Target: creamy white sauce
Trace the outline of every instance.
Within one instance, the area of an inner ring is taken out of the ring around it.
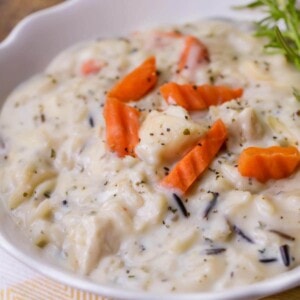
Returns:
[[[250,284],[287,271],[300,263],[300,205],[299,170],[288,178],[262,184],[253,179],[242,177],[236,167],[238,155],[248,146],[298,145],[300,138],[300,104],[292,94],[292,87],[299,87],[300,75],[279,55],[267,55],[262,52],[263,41],[256,39],[248,32],[240,32],[237,25],[218,21],[203,21],[175,27],[183,33],[196,36],[207,46],[210,54],[210,63],[200,65],[191,76],[187,69],[180,74],[176,72],[179,57],[183,47],[184,39],[158,38],[157,32],[168,28],[133,34],[126,39],[94,41],[65,52],[58,56],[43,73],[20,86],[7,100],[1,112],[0,125],[1,142],[0,161],[0,178],[1,196],[16,221],[33,242],[48,255],[56,256],[60,262],[76,272],[87,275],[95,282],[137,290],[151,290],[167,292],[190,292],[220,290]],[[140,101],[129,104],[141,109],[140,142],[136,149],[138,157],[119,158],[107,149],[102,112],[106,94],[116,82],[151,55],[155,55],[160,73],[158,85]],[[199,138],[215,120],[220,119],[226,124],[229,133],[226,149],[221,151],[183,200],[190,216],[184,217],[169,191],[158,186],[160,181],[189,145]],[[169,81],[199,84],[211,83],[244,88],[243,97],[198,113],[190,114],[178,106],[168,106],[159,93],[159,85]],[[103,66],[97,74],[84,76],[80,73],[81,63],[91,58],[98,60]],[[290,265],[284,264],[280,250],[281,245],[289,246]],[[203,215],[214,196],[217,200],[206,219]],[[286,238],[271,230],[283,232],[296,239]],[[186,127],[191,131],[189,136],[181,134]]]

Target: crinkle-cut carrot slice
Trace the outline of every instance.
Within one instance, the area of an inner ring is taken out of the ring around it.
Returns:
[[[207,107],[213,105],[219,105],[225,102],[241,97],[243,94],[243,89],[239,88],[233,89],[226,86],[217,86],[206,84],[198,87],[197,89],[199,93],[207,104]]]
[[[122,79],[109,91],[108,96],[116,98],[124,102],[134,101],[138,101],[154,87],[157,81],[156,60],[153,56],[146,60],[139,66],[127,75]]]
[[[211,128],[206,134],[205,136],[201,137],[196,146],[181,159],[175,166],[171,171],[161,182],[163,186],[179,190],[183,194],[187,192],[187,191],[198,177],[206,170],[211,163],[225,141],[227,137],[227,131],[225,125],[220,119],[215,122]]]
[[[218,105],[230,100],[238,98],[242,96],[243,92],[241,88],[236,89],[232,89],[226,86],[216,86],[205,84],[207,85],[196,86],[188,84],[180,85],[174,82],[170,82],[165,84],[160,87],[160,91],[164,99],[170,104],[175,103],[181,106],[190,111],[207,109],[210,105]]]
[[[110,150],[116,152],[119,157],[123,157],[127,155],[135,156],[134,150],[139,140],[138,134],[139,128],[139,112],[136,108],[131,107],[115,98],[108,97],[105,104],[104,111],[104,117],[106,125],[106,134],[107,144]]]
[[[102,68],[102,64],[98,61],[94,59],[89,59],[82,63],[80,70],[81,72],[81,74],[88,76],[86,75],[94,74],[98,73],[101,69]]]
[[[164,84],[160,88],[160,92],[164,99],[170,104],[176,104],[188,110],[202,110],[207,108],[206,104],[195,86],[187,84],[185,85],[180,85],[172,82]]]
[[[180,59],[178,65],[178,70],[179,72],[185,69],[195,69],[196,66],[200,63],[204,62],[204,61],[208,62],[209,60],[209,53],[207,48],[200,40],[193,36],[187,36],[186,35],[184,48],[181,54]]]
[[[241,175],[247,177],[252,177],[263,183],[271,179],[280,179],[285,178],[289,176],[294,172],[298,165],[300,160],[300,156],[299,152],[297,148],[292,146],[288,147],[273,146],[266,148],[250,147],[243,150],[239,158],[238,163],[238,169]]]

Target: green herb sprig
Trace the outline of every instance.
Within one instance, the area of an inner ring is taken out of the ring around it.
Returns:
[[[300,11],[297,7],[296,0],[258,0],[237,8],[250,8],[248,9],[261,8],[266,13],[266,17],[256,23],[257,26],[255,35],[261,37],[268,37],[268,42],[265,46],[265,49],[270,53],[281,53],[285,55],[289,61],[293,63],[300,70]]]
[[[280,53],[286,56],[288,60],[292,63],[300,70],[300,11],[297,7],[297,0],[256,0],[244,6],[236,7],[237,8],[244,8],[253,9],[260,8],[265,12],[266,17],[256,23],[256,29],[255,36],[268,38],[268,42],[264,47],[268,53]],[[293,87],[293,95],[300,103],[300,90]]]

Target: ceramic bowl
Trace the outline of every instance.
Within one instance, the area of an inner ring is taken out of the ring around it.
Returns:
[[[137,28],[142,29],[158,25],[192,21],[203,18],[230,18],[242,20],[252,20],[258,16],[245,11],[234,11],[230,6],[246,2],[242,0],[152,0],[73,0],[34,14],[22,21],[0,45],[0,106],[4,101],[8,94],[19,84],[33,75],[42,71],[56,54],[78,42],[95,38],[116,37],[125,35]],[[165,299],[169,300],[256,299],[294,287],[300,283],[300,268],[295,269],[272,279],[248,286],[221,292],[189,294],[169,294],[165,295],[142,292],[136,292],[114,288],[94,283],[86,278],[73,274],[58,266],[53,259],[44,257],[39,249],[32,246],[15,224],[6,210],[3,201],[0,201],[0,246],[16,258],[30,267],[55,280],[77,288],[116,299],[145,300]]]

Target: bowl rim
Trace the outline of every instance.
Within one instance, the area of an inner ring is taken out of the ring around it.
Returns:
[[[33,12],[26,16],[17,23],[9,33],[0,43],[0,52],[4,50],[5,48],[9,47],[13,46],[12,45],[15,41],[19,37],[29,24],[33,22],[42,18],[48,17],[49,15],[54,14],[58,11],[59,11],[71,8],[77,3],[83,1],[81,0],[65,0],[65,1],[54,5],[50,7],[41,9],[37,11]]]
[[[6,233],[0,230],[0,247],[9,254],[25,265],[41,274],[61,283],[89,292],[99,295],[104,296],[121,299],[136,300],[140,299],[147,300],[165,299],[166,300],[189,300],[238,299],[253,299],[277,293],[299,285],[300,281],[300,266],[277,276],[260,282],[241,287],[214,292],[180,293],[173,294],[169,293],[153,293],[127,290],[120,288],[108,286],[93,282],[92,280],[73,273],[44,261],[38,259],[34,259],[31,255],[22,251],[17,248]],[[33,22],[38,22],[38,21],[62,11],[73,9],[88,0],[69,0],[41,10],[33,13],[26,17],[18,23],[10,33],[0,44],[0,53],[8,48],[13,47],[16,40],[24,33],[26,33],[28,26]],[[1,224],[1,213],[0,215],[0,226]]]
[[[138,291],[133,291],[101,284],[94,282],[90,279],[49,263],[26,253],[20,250],[11,243],[9,238],[4,233],[0,231],[0,247],[9,254],[22,263],[41,274],[58,282],[65,284],[74,288],[79,289],[102,296],[120,299],[133,300],[158,300],[162,299],[169,300],[207,300],[226,299],[230,300],[237,299],[258,299],[262,297],[278,293],[289,288],[296,287],[300,282],[300,266],[270,279],[252,284],[244,286],[226,290],[210,292],[184,293],[161,293]]]

